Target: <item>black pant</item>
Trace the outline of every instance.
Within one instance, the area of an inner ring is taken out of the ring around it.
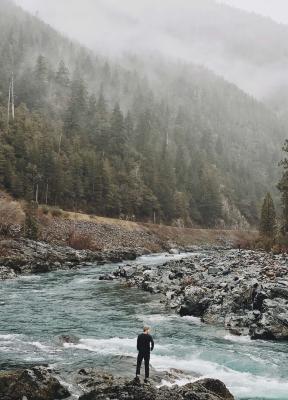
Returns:
[[[144,358],[145,366],[145,378],[148,379],[149,377],[149,369],[150,355],[150,351],[149,353],[145,353],[139,352],[138,355],[137,360],[137,364],[136,375],[140,375],[141,364]]]

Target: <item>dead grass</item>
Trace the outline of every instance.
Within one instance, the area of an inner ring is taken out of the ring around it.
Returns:
[[[98,223],[98,224],[115,225],[122,227],[128,230],[132,231],[140,229],[141,231],[141,224],[136,223],[136,222],[117,219],[111,218],[92,215],[85,214],[73,212],[67,212],[66,214],[66,218],[71,220],[80,221],[86,221]]]
[[[254,242],[258,235],[257,231],[220,230],[214,229],[200,229],[184,228],[162,225],[157,225],[145,223],[120,220],[118,219],[103,217],[72,212],[66,212],[66,219],[77,221],[88,221],[97,224],[103,224],[121,227],[128,231],[135,231],[139,232],[144,231],[152,234],[159,238],[163,243],[172,242],[180,246],[211,244],[219,243],[230,240],[235,246],[240,245],[242,248],[249,247],[249,243]]]
[[[145,227],[149,229],[152,233],[156,235],[164,241],[172,241],[179,245],[185,246],[194,245],[212,244],[219,243],[230,240],[235,246],[240,245],[243,247],[247,247],[248,243],[256,239],[258,235],[258,231],[248,231],[228,230],[206,229],[179,228],[175,227],[160,225],[145,224]]]

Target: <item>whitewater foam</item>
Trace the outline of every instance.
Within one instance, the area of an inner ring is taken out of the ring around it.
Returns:
[[[197,356],[186,359],[164,356],[165,357],[154,356],[151,361],[156,370],[166,371],[168,369],[175,368],[192,374],[193,376],[190,380],[186,378],[177,380],[173,384],[183,385],[195,381],[194,375],[200,376],[203,378],[211,378],[218,379],[224,382],[238,398],[253,397],[257,394],[257,398],[270,399],[276,398],[279,399],[287,400],[288,388],[288,382],[264,376],[257,376],[250,373],[237,371],[210,361],[202,360]]]
[[[202,322],[200,318],[191,316],[185,316],[180,318],[183,320],[185,320],[191,323],[191,324],[198,325],[202,325]]]
[[[114,337],[107,339],[94,339],[90,338],[84,339],[80,339],[79,343],[75,344],[71,343],[64,343],[64,348],[73,348],[81,350],[86,350],[104,355],[131,356],[135,357],[137,351],[136,346],[136,342],[135,338],[124,338]],[[158,350],[165,349],[165,346],[161,345],[157,345]]]
[[[253,343],[252,339],[248,336],[238,336],[230,334],[228,334],[224,336],[224,339],[228,341],[242,343]]]

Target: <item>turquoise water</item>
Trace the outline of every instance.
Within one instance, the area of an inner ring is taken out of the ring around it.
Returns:
[[[151,365],[157,370],[163,371],[172,368],[183,370],[187,375],[219,378],[224,382],[238,399],[288,400],[288,343],[253,342],[248,338],[233,337],[226,331],[204,325],[196,318],[181,318],[171,313],[159,302],[159,298],[133,288],[127,288],[116,282],[104,282],[98,280],[99,275],[118,267],[114,265],[90,266],[74,271],[61,271],[40,275],[25,276],[15,280],[1,282],[0,301],[1,318],[0,333],[0,369],[9,368],[14,366],[46,363],[67,372],[80,368],[90,366],[108,369],[113,372],[119,372],[125,368],[128,375],[134,376],[134,363],[126,361],[136,357],[135,339],[143,324],[148,324],[152,327],[156,345],[151,358]],[[156,264],[168,259],[163,255],[142,257],[135,262]],[[76,344],[63,344],[58,340],[61,334],[76,335],[81,341]],[[177,383],[182,384],[187,382],[186,378]]]

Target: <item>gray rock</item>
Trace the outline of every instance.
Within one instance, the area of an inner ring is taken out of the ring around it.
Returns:
[[[43,367],[33,367],[35,368],[22,370],[8,371],[0,371],[0,396],[1,400],[18,400],[24,398],[38,400],[47,400],[64,399],[70,396],[70,394],[67,389],[63,387],[53,375],[51,370]]]

